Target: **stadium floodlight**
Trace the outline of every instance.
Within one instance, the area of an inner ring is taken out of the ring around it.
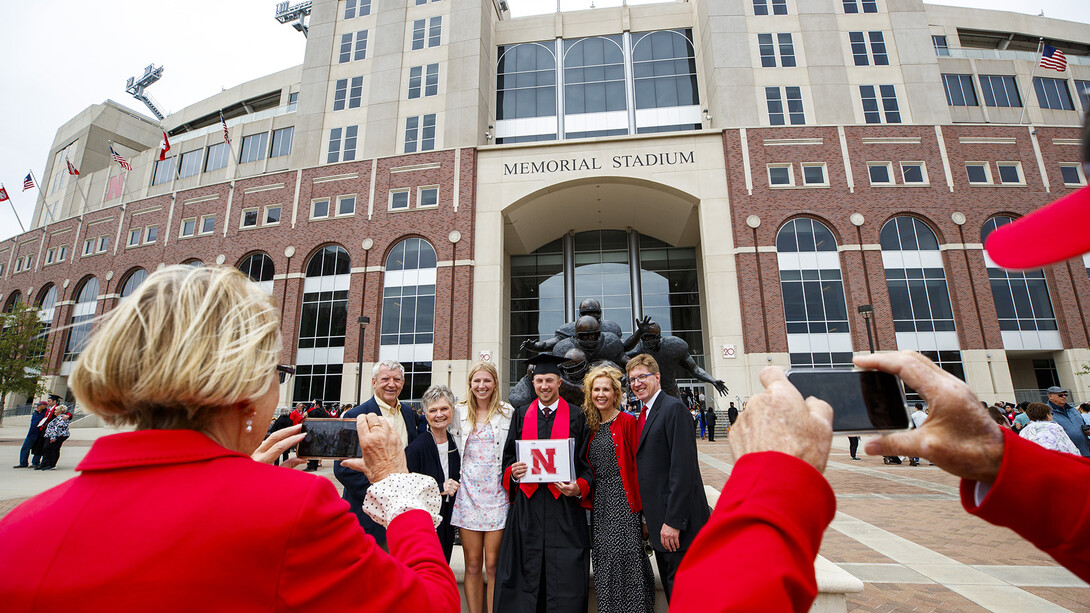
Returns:
[[[160,79],[164,69],[161,65],[157,69],[153,63],[146,67],[143,75],[138,79],[131,77],[127,80],[126,92],[130,94],[135,98],[143,102],[157,119],[161,121],[164,117],[152,98],[145,92],[146,88]]]
[[[312,0],[307,0],[291,6],[289,1],[285,0],[277,4],[275,17],[279,23],[284,24],[291,22],[293,26],[296,30],[302,32],[306,37],[309,27],[309,16],[311,12]]]

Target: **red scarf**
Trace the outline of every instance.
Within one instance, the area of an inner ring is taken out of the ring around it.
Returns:
[[[559,397],[550,437],[552,439],[568,439],[570,434],[570,423],[569,404]],[[535,399],[527,411],[523,424],[521,435],[521,440],[529,440],[538,439],[538,424],[539,400]],[[520,488],[528,499],[538,488],[537,482],[527,484],[520,484]],[[548,486],[555,499],[559,498],[561,494],[555,483],[549,483]]]

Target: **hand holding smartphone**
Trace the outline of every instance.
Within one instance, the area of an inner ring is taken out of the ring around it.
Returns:
[[[827,402],[833,409],[833,432],[841,434],[870,433],[907,429],[910,423],[902,381],[895,375],[879,371],[840,369],[791,369],[786,372],[788,380],[797,388],[804,398],[812,396]]]
[[[302,422],[302,433],[306,435],[303,440],[299,442],[297,449],[297,457],[305,459],[330,459],[337,460],[362,457],[359,438],[357,431],[355,418],[343,419],[309,418]]]

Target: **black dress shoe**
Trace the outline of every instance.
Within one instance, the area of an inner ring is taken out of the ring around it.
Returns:
[[[38,465],[40,466],[36,466],[32,469],[37,470],[42,470],[42,466]]]
[[[40,470],[44,470],[43,471],[49,470],[53,470],[56,468],[52,466],[48,466],[50,467],[45,467]]]
[[[14,469],[30,468],[29,467],[29,465],[25,464],[21,464],[11,467]]]

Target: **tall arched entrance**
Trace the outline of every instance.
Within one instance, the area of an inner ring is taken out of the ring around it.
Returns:
[[[600,300],[604,318],[617,322],[626,336],[632,333],[636,317],[649,316],[662,327],[663,333],[684,338],[702,368],[704,360],[703,327],[701,323],[701,296],[696,247],[677,247],[631,229],[623,230],[592,230],[567,234],[525,255],[512,255],[509,266],[511,295],[510,299],[509,378],[513,384],[524,370],[518,362],[526,357],[518,352],[523,340],[551,337],[559,326],[576,318],[575,306],[588,297]]]

